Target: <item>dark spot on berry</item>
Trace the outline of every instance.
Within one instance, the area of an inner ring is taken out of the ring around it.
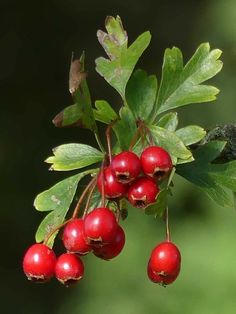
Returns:
[[[124,183],[128,181],[129,181],[129,179],[128,175],[124,174],[118,174],[117,176],[117,180],[121,182],[125,182]]]
[[[146,202],[143,200],[136,200],[134,206],[137,207],[141,208],[146,206]]]
[[[166,171],[160,170],[156,171],[153,175],[153,177],[157,179],[161,179],[166,175]]]

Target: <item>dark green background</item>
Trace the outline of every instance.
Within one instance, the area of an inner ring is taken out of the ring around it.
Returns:
[[[142,32],[149,29],[153,35],[151,44],[138,65],[151,73],[156,73],[160,79],[162,55],[165,47],[177,46],[181,48],[186,61],[201,42],[209,41],[212,47],[223,49],[224,69],[212,82],[222,90],[216,102],[185,108],[179,112],[181,125],[196,123],[208,128],[223,123],[236,122],[235,108],[236,64],[236,4],[235,0],[202,1],[160,1],[156,0],[96,1],[61,0],[55,1],[23,1],[0,0],[0,143],[1,207],[0,215],[1,257],[0,312],[4,314],[51,314],[55,313],[82,314],[142,314],[146,313],[173,314],[182,313],[195,314],[232,314],[236,312],[236,249],[235,245],[236,229],[236,217],[234,209],[220,208],[189,184],[179,178],[175,180],[176,192],[170,203],[171,226],[173,239],[181,249],[183,259],[181,276],[173,285],[165,289],[148,281],[146,274],[146,264],[151,248],[164,238],[164,227],[162,222],[143,215],[140,211],[130,212],[128,220],[123,223],[127,237],[127,244],[121,256],[114,261],[104,262],[90,256],[86,258],[86,276],[77,287],[66,289],[54,280],[46,285],[30,284],[22,273],[21,262],[25,250],[34,240],[34,233],[43,216],[35,211],[32,205],[35,195],[66,175],[48,172],[48,166],[42,162],[51,153],[51,148],[63,143],[74,142],[87,143],[89,135],[92,145],[94,140],[89,132],[78,129],[55,129],[51,122],[54,115],[67,105],[72,104],[67,85],[71,50],[86,51],[87,59],[88,78],[93,99],[106,99],[117,106],[121,103],[119,97],[94,71],[94,59],[104,53],[96,40],[96,30],[103,27],[105,16],[119,14],[122,18],[131,42]]]

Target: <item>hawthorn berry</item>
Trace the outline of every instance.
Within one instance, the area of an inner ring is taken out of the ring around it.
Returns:
[[[163,285],[167,285],[173,282],[177,277],[180,271],[181,265],[181,255],[179,250],[176,245],[171,242],[166,241],[157,245],[153,250],[150,258],[148,264],[148,268],[147,268],[149,279],[155,283],[159,283]]]
[[[90,252],[92,248],[91,247],[91,246],[87,244],[84,233],[84,220],[82,219],[75,218],[67,223],[64,229],[62,237],[62,240],[66,250],[72,253],[77,253],[80,255],[84,255]]]
[[[163,179],[171,170],[173,166],[171,158],[168,152],[161,147],[157,146],[150,146],[143,151],[140,158],[143,171],[146,175],[159,180]]]
[[[87,242],[92,245],[96,246],[101,246],[108,243],[112,242],[116,235],[117,230],[118,226],[115,215],[114,214],[110,209],[105,207],[100,207],[102,208],[97,208],[95,209],[86,216],[84,220],[84,232],[86,239]]]
[[[125,235],[124,231],[121,226],[118,226],[115,237],[112,242],[108,244],[101,247],[94,247],[93,253],[98,257],[105,260],[109,260],[119,255],[123,248],[125,244]]]
[[[83,277],[84,273],[84,266],[82,260],[76,255],[72,253],[64,253],[58,257],[55,267],[55,275],[58,280],[63,284],[67,286],[77,282],[78,281]]]
[[[45,282],[49,280],[53,277],[54,273],[54,270],[56,262],[56,256],[52,249],[51,249],[47,246],[45,244],[41,244],[37,243],[39,244],[33,244],[26,252],[23,259],[23,268],[24,272],[28,279],[33,281],[40,282]]]
[[[130,186],[130,187],[127,194],[129,202],[135,207],[137,207],[141,208],[145,207],[149,204],[155,202],[157,196],[159,192],[159,188],[155,181],[149,178],[143,177],[138,179]]]
[[[138,177],[141,172],[142,168],[141,167],[141,163],[139,157],[134,153],[130,151],[124,151],[113,157],[111,164],[111,168],[115,175],[117,180],[118,181],[122,183],[126,184],[134,180]]]
[[[157,283],[163,286],[169,285],[170,284],[175,281],[178,275],[177,273],[175,276],[166,276],[160,273],[161,274],[156,273],[151,266],[149,261],[148,265],[147,270],[148,277],[152,282]]]
[[[106,198],[117,198],[125,196],[127,191],[127,186],[117,181],[115,176],[112,170],[111,171],[111,167],[105,167],[102,175],[102,171],[99,172],[97,183],[98,188],[101,194],[103,193],[103,179],[104,181],[104,193]]]

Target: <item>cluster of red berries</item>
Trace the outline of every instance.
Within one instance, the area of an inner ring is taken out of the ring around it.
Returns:
[[[80,280],[84,274],[84,266],[80,256],[88,254],[91,250],[96,256],[106,260],[110,260],[119,254],[123,248],[125,243],[125,233],[117,221],[115,214],[108,208],[103,207],[95,209],[87,215],[84,219],[80,218],[73,218],[67,223],[63,231],[62,240],[67,253],[62,254],[57,259],[54,251],[44,244],[35,244],[29,248],[24,257],[23,262],[23,268],[26,275],[30,280],[41,282],[45,282],[51,279],[54,275],[59,281],[67,286]]]
[[[104,189],[105,197],[109,199],[127,197],[129,201],[133,206],[142,208],[145,207],[151,203],[155,202],[159,192],[158,182],[168,175],[172,168],[172,161],[168,152],[162,148],[157,146],[150,146],[142,152],[140,159],[135,153],[128,151],[122,152],[113,158],[109,166],[104,168],[98,175],[98,188],[102,195]]]
[[[125,234],[122,228],[119,224],[116,216],[112,210],[105,206],[94,209],[83,218],[73,218],[68,221],[63,230],[62,240],[67,253],[62,254],[57,259],[54,252],[46,244],[35,244],[30,247],[24,256],[23,267],[25,273],[28,279],[40,282],[45,282],[51,279],[54,275],[61,282],[67,286],[81,279],[84,274],[84,266],[80,256],[87,254],[92,251],[96,256],[105,260],[109,260],[119,255],[123,248],[125,243]],[[122,152],[112,158],[110,165],[102,168],[97,179],[97,186],[103,197],[110,199],[119,199],[125,196],[133,206],[142,208],[155,201],[159,192],[158,182],[168,175],[172,168],[172,163],[169,153],[162,148],[157,146],[150,146],[143,151],[140,158],[131,151]],[[178,249],[168,238],[166,241],[158,245],[153,250],[148,265],[147,273],[151,281],[164,285],[172,283],[177,277],[180,271],[181,257]]]

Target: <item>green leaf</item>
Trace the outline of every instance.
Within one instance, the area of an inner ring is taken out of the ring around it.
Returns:
[[[205,137],[206,133],[206,131],[202,128],[198,126],[194,125],[189,125],[189,126],[179,129],[176,131],[176,135],[179,137],[186,146],[194,144],[200,141]]]
[[[70,91],[73,92],[73,96],[75,104],[69,106],[64,109],[58,114],[57,114],[53,120],[54,125],[57,127],[70,127],[77,126],[89,129],[95,132],[97,131],[97,128],[93,113],[90,94],[87,83],[85,79],[86,75],[83,75],[83,79],[79,80],[79,85],[75,78],[75,87],[70,87]],[[83,74],[85,74],[84,69],[84,54],[82,54],[80,60],[76,60],[72,61],[71,67],[72,69],[73,62],[78,64],[79,68],[69,72],[74,72],[76,77]]]
[[[156,105],[158,113],[159,114],[168,110],[186,105],[196,103],[206,102],[214,100],[219,91],[217,88],[207,85],[200,84],[216,75],[222,69],[222,62],[218,60],[222,52],[218,49],[210,50],[210,46],[207,42],[200,45],[193,56],[185,66],[183,66],[183,57],[181,52],[178,48],[174,47],[171,49],[166,49],[164,57],[161,81]]]
[[[127,33],[126,32],[123,27],[122,22],[120,17],[118,16],[115,18],[111,16],[108,16],[105,21],[105,27],[107,31],[107,33],[104,32],[100,30],[98,30],[97,35],[99,41],[102,46],[110,59],[113,60],[119,57],[122,51],[123,50],[127,49],[128,39]]]
[[[120,110],[120,120],[117,121],[113,127],[113,129],[120,145],[121,150],[128,150],[130,146],[132,140],[137,130],[136,123],[135,119],[131,111],[128,107],[122,107]]]
[[[71,170],[78,169],[91,165],[98,162],[102,161],[104,157],[103,153],[96,149],[88,145],[82,144],[70,143],[72,144],[65,144],[57,147],[53,149],[54,156],[48,157],[45,162],[52,164],[51,170],[63,171],[67,171]]]
[[[211,167],[210,174],[214,177],[217,182],[231,190],[235,192],[236,192],[236,161],[231,161],[224,164],[212,164]]]
[[[125,97],[125,93],[126,85],[129,79],[138,60],[144,51],[148,46],[150,42],[151,38],[150,32],[146,32],[142,34],[127,48],[127,35],[123,28],[120,18],[117,15],[117,18],[109,17],[106,21],[105,25],[108,33],[101,32],[99,30],[97,34],[99,42],[101,43],[109,57],[109,59],[107,59],[100,57],[96,59],[96,70],[112,87],[116,89],[121,96],[124,101]]]
[[[178,119],[177,112],[170,112],[161,117],[157,123],[157,126],[161,127],[173,132],[175,131],[178,125]]]
[[[145,208],[145,214],[150,215],[154,215],[159,217],[163,217],[162,216],[166,209],[167,205],[167,201],[168,191],[167,189],[164,189],[159,192],[157,199],[155,203],[151,204]]]
[[[126,96],[127,104],[133,113],[136,119],[141,119],[146,121],[150,120],[156,98],[157,90],[157,80],[156,76],[152,75],[148,76],[146,72],[142,70],[136,70],[132,75],[127,85]]]
[[[174,158],[187,159],[189,159],[192,155],[191,151],[187,149],[183,142],[177,137],[175,133],[163,128],[156,126],[150,126],[150,130],[152,134],[155,144],[160,146],[167,150],[168,151],[172,158],[173,164],[174,162]]]
[[[224,207],[234,207],[234,202],[232,190],[236,192],[236,164],[234,161],[229,163],[221,164],[212,164],[211,161],[215,160],[223,150],[226,143],[227,142],[213,141],[206,144],[198,149],[194,153],[195,161],[189,164],[179,165],[177,167],[177,173],[189,181],[196,185],[203,191],[213,200],[220,205]]]
[[[97,172],[97,169],[92,169],[68,178],[61,181],[49,189],[39,194],[36,198],[34,202],[35,208],[39,211],[51,211],[43,220],[39,226],[36,235],[36,242],[40,242],[44,240],[47,235],[55,228],[63,223],[66,215],[69,209],[71,203],[74,197],[79,181],[85,176],[89,174]],[[48,245],[52,247],[57,233],[56,231],[50,238]]]
[[[219,156],[225,147],[227,143],[226,141],[219,141],[215,140],[208,143],[199,147],[194,153],[194,155],[197,159],[199,164],[199,162],[205,163],[213,161]]]
[[[95,103],[95,107],[97,108],[93,110],[95,119],[103,123],[108,124],[117,119],[118,117],[118,116],[107,101],[103,100],[97,100]]]

